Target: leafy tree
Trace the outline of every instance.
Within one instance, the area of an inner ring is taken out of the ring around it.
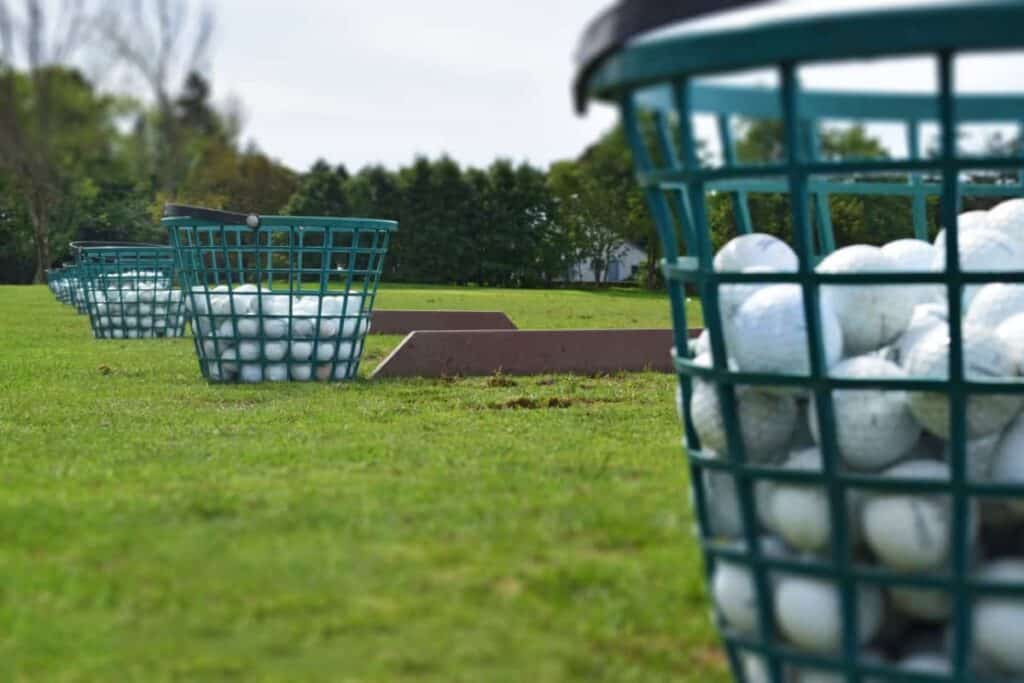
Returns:
[[[112,99],[96,93],[79,72],[56,66],[45,66],[27,74],[0,67],[0,168],[6,170],[31,226],[31,239],[35,254],[34,281],[42,281],[44,269],[53,261],[51,245],[60,237],[61,227],[66,227],[67,213],[88,200],[94,185],[87,181],[89,170],[111,160],[110,140],[118,137],[111,118]]]
[[[349,174],[343,165],[332,169],[325,160],[318,160],[300,180],[297,187],[286,203],[282,213],[290,215],[323,216],[345,216],[350,214],[350,205],[344,188]]]
[[[602,282],[609,263],[622,252],[625,244],[620,222],[616,220],[617,215],[621,215],[621,207],[612,193],[606,191],[598,179],[588,174],[585,168],[572,162],[559,162],[552,165],[549,171],[549,184],[556,199],[558,210],[558,219],[568,232],[577,261],[589,262],[598,283]]]

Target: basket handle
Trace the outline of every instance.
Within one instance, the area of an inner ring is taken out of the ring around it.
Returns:
[[[586,103],[586,89],[590,77],[604,59],[622,47],[632,38],[641,33],[678,21],[692,19],[718,11],[758,3],[765,0],[630,0],[622,0],[617,4],[608,8],[594,18],[586,28],[580,40],[576,55],[577,70],[573,88],[576,110],[582,114]]]
[[[168,204],[164,206],[163,217],[187,217],[206,220],[227,225],[245,225],[254,229],[259,227],[261,223],[260,215],[218,210],[181,204]]]

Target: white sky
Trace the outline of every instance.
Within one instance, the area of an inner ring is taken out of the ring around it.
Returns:
[[[319,156],[354,169],[376,161],[392,167],[408,163],[418,153],[435,156],[445,152],[463,164],[486,165],[498,156],[545,165],[556,159],[574,156],[613,124],[617,114],[607,106],[593,106],[585,117],[575,116],[568,93],[573,72],[572,55],[583,26],[612,0],[523,0],[504,2],[485,0],[214,0],[220,27],[213,58],[215,96],[238,95],[248,112],[245,136],[254,138],[266,152],[297,169],[305,169]],[[935,88],[934,65],[925,59],[803,71],[803,81],[810,87],[930,90]],[[768,6],[699,21],[695,29],[731,26],[777,17],[825,11],[950,2],[955,0],[783,0]],[[973,91],[1024,90],[1024,57],[1007,60],[980,59],[958,67],[958,83]],[[872,132],[894,147],[902,146],[902,135],[879,128]]]
[[[208,1],[219,17],[210,63],[215,102],[238,98],[247,112],[243,140],[255,140],[262,150],[297,170],[305,170],[319,157],[355,170],[372,162],[393,167],[408,164],[418,153],[434,157],[446,153],[464,165],[485,166],[499,156],[544,166],[554,160],[576,156],[615,122],[617,113],[609,106],[592,106],[584,118],[575,115],[570,95],[575,45],[586,23],[613,0],[187,0],[193,9]],[[927,59],[803,68],[800,75],[805,87],[834,89],[935,91],[935,66]],[[769,5],[700,20],[681,31],[675,26],[654,35],[730,27],[788,16],[826,11],[959,2],[963,0],[779,0]],[[957,63],[958,90],[979,92],[1024,92],[1024,54],[1008,58],[974,57]],[[898,155],[905,153],[902,132],[877,125],[868,128]],[[739,75],[740,82],[771,83],[770,74]],[[714,127],[698,119],[698,135]],[[114,77],[105,87],[123,85]]]
[[[582,28],[609,0],[527,0],[504,2],[480,0],[214,0],[219,22],[212,64],[215,99],[234,93],[245,103],[247,125],[244,138],[254,138],[266,153],[301,171],[320,156],[353,169],[377,161],[393,167],[410,162],[416,153],[435,156],[445,152],[461,163],[482,166],[500,156],[545,165],[556,159],[575,156],[616,120],[610,108],[593,108],[585,118],[576,117],[571,102],[572,54]]]

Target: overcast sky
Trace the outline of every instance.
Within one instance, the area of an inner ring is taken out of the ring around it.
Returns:
[[[248,112],[245,137],[255,139],[264,151],[297,169],[305,169],[320,156],[354,169],[377,161],[392,167],[408,163],[417,154],[448,154],[463,164],[485,165],[498,156],[545,165],[556,159],[574,156],[615,122],[615,113],[607,106],[592,107],[585,118],[575,116],[568,93],[573,72],[572,54],[583,26],[612,0],[430,0],[212,0],[220,22],[211,65],[216,98],[238,95]],[[805,70],[802,80],[811,87],[910,89],[934,89],[934,66],[926,60],[905,60],[898,64],[845,66],[837,71]],[[767,7],[701,22],[709,26],[735,25],[788,14],[928,2],[924,0],[783,0]],[[984,59],[958,81],[972,90],[993,90],[1021,84],[1024,60],[1018,58],[997,63]],[[899,146],[903,135],[879,130],[877,134]]]
[[[498,156],[545,165],[555,159],[574,156],[616,120],[610,108],[593,108],[585,119],[575,116],[571,103],[572,53],[581,29],[609,0],[526,0],[510,2],[474,0],[214,0],[219,26],[211,65],[216,98],[235,93],[248,111],[245,137],[255,139],[266,153],[297,169],[305,169],[319,156],[354,168],[377,161],[393,167],[410,162],[415,154],[438,155],[445,152],[464,164],[485,165]]]

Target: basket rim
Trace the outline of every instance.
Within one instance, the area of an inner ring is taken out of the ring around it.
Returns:
[[[165,244],[109,241],[74,241],[69,243],[70,247],[79,252],[98,250],[134,250],[138,249],[155,250],[164,250],[173,251],[172,247]]]
[[[714,29],[680,36],[669,36],[631,44],[607,57],[590,75],[583,86],[587,98],[616,101],[633,90],[686,76],[731,72],[785,63],[837,61],[884,56],[926,55],[938,51],[998,50],[1024,46],[1019,26],[1024,25],[1024,3],[1019,0],[966,0],[951,5],[863,10],[847,10],[830,14],[772,20],[752,27]]]
[[[398,231],[398,221],[394,220],[353,217],[261,215],[259,228],[252,228],[246,225],[231,225],[207,219],[187,217],[166,217],[161,219],[161,224],[167,228],[182,227],[213,227],[233,231],[259,232],[267,228],[285,228],[296,229],[310,227],[350,230],[364,229],[382,231]]]

